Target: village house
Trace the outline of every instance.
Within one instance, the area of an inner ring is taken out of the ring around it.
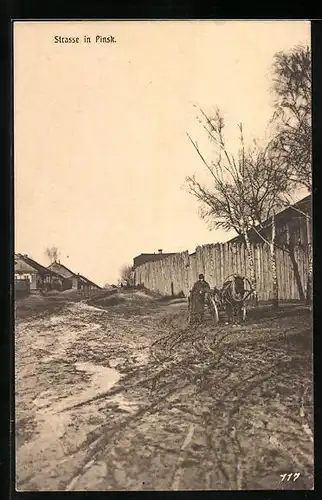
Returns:
[[[78,275],[84,284],[84,286],[87,290],[91,291],[100,290],[101,288],[101,287],[90,280],[82,275]]]
[[[61,289],[63,286],[63,281],[62,277],[53,271],[48,269],[29,257],[27,254],[19,254],[15,254],[15,265],[14,269],[15,287],[16,291],[34,292],[53,289]]]
[[[310,194],[296,203],[275,214],[276,240],[276,244],[282,247],[291,245],[296,246],[301,246],[305,247],[311,243],[311,225],[312,203],[311,195]],[[263,228],[256,227],[257,231],[253,230],[250,231],[249,236],[250,240],[256,243],[260,243],[263,241],[259,234],[269,242],[271,238],[272,226],[272,219],[270,218],[263,223]],[[242,236],[238,236],[228,241],[231,243],[237,243],[244,240]]]
[[[62,264],[58,261],[55,261],[49,265],[48,269],[55,272],[60,275],[64,279],[63,288],[65,290],[70,289],[77,290],[81,288],[82,286],[82,281],[79,275],[78,275]]]
[[[161,260],[168,256],[176,254],[174,253],[176,252],[168,253],[163,253],[163,249],[159,249],[157,253],[143,253],[133,258],[133,269],[134,269],[143,264],[154,261]]]
[[[75,273],[68,268],[64,265],[59,262],[61,261],[55,261],[47,268],[58,274],[64,278],[63,288],[64,290],[69,289],[81,291],[91,291],[100,289],[100,287],[91,281],[87,278],[83,276],[78,273]]]

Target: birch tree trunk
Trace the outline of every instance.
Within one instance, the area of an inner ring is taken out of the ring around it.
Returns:
[[[306,302],[308,305],[312,303],[312,299],[313,277],[313,254],[311,236],[310,219],[307,215],[306,218],[306,226],[307,234],[308,256],[308,272],[307,283],[306,298]]]
[[[245,230],[243,234],[244,238],[248,256],[250,272],[250,279],[251,285],[253,289],[253,294],[255,301],[256,305],[258,304],[257,285],[255,269],[255,265],[253,252],[250,243],[247,232]]]
[[[273,308],[278,308],[279,303],[278,284],[276,258],[275,244],[276,234],[275,215],[273,212],[272,219],[272,227],[270,247],[271,268],[272,284],[272,289],[273,295],[272,300]]]

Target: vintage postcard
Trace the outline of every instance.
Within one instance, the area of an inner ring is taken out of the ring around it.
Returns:
[[[311,109],[311,64],[310,23],[306,21],[190,21],[20,21],[13,22],[15,241],[14,264],[15,310],[15,442],[16,490],[21,491],[268,490],[314,490],[314,451],[312,338]]]

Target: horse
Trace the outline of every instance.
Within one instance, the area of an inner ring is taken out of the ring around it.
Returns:
[[[228,316],[228,320],[234,324],[239,323],[240,321],[245,319],[245,312],[244,301],[246,297],[245,280],[241,275],[236,274],[226,279],[221,290],[217,290],[217,294],[219,295],[219,299],[221,303],[225,308]]]

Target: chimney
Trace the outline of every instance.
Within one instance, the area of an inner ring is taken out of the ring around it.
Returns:
[[[158,253],[161,254],[162,254],[163,249],[162,251],[162,249],[158,249]]]

